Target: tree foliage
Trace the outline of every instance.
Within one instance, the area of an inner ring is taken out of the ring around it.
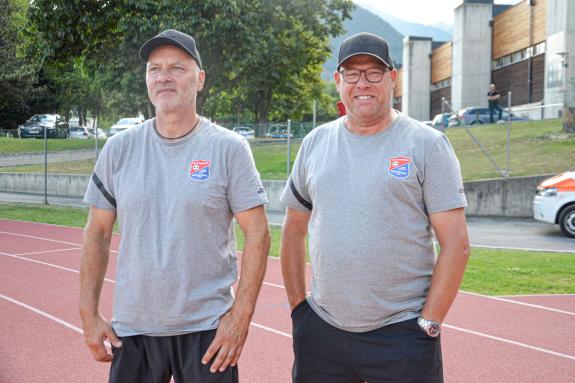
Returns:
[[[59,82],[78,88],[78,84],[73,85],[69,80],[77,79],[78,62],[82,62],[83,81],[100,82],[101,95],[106,99],[97,101],[107,107],[150,114],[144,79],[144,65],[138,58],[138,50],[142,43],[162,30],[173,28],[187,32],[195,37],[207,75],[205,87],[198,99],[198,110],[202,110],[208,99],[218,97],[208,104],[210,114],[233,113],[238,104],[252,111],[255,119],[265,121],[271,116],[285,117],[288,113],[302,113],[302,101],[318,95],[320,66],[329,54],[328,38],[342,32],[342,20],[350,17],[352,2],[348,0],[187,0],[103,0],[86,2],[82,0],[34,0],[30,5],[28,31],[32,40],[39,41],[40,55],[45,65],[54,68],[68,68],[69,79]]]

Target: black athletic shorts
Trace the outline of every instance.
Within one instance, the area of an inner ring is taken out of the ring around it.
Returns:
[[[361,382],[376,383],[382,382],[391,383],[443,383],[443,378],[440,339],[430,337],[417,325],[417,318],[383,327],[369,332],[359,333],[344,331],[328,324],[318,316],[304,299],[292,312],[293,330],[293,345],[295,358],[292,373],[293,383],[357,383]]]
[[[224,372],[211,373],[209,369],[214,358],[206,365],[201,365],[201,359],[215,336],[216,330],[205,331],[175,336],[156,337],[140,335],[127,337],[122,337],[122,348],[112,348],[114,355],[110,370],[109,383],[168,383],[173,375],[175,383],[238,383],[238,368],[228,366]]]

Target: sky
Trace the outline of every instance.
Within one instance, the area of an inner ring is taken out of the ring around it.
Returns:
[[[411,22],[427,25],[433,25],[440,24],[453,25],[453,10],[464,1],[461,0],[352,0],[357,4],[361,6],[368,6],[376,10],[390,14],[400,19]],[[495,0],[494,4],[517,4],[522,0]]]

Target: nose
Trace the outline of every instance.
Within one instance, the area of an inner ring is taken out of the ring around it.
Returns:
[[[159,69],[153,76],[154,80],[159,83],[165,83],[170,82],[173,80],[169,70],[165,69]]]
[[[368,87],[372,85],[372,83],[367,80],[367,74],[365,71],[361,71],[360,73],[360,77],[357,83],[356,82],[356,86],[363,87]]]

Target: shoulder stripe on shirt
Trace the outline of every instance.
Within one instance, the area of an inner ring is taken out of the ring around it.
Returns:
[[[103,184],[96,174],[97,173],[93,173],[92,178],[92,180],[94,183],[98,188],[109,203],[115,208],[117,207],[116,202],[116,200],[108,193]]]
[[[290,177],[290,187],[293,194],[298,201],[305,207],[310,210],[314,209],[313,208],[313,204],[308,201],[301,196],[299,192],[298,192],[292,179]]]

